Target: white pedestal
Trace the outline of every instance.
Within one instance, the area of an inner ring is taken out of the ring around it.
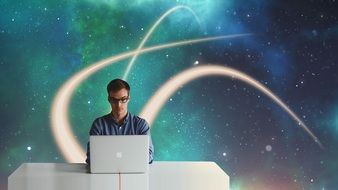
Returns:
[[[213,162],[154,162],[149,169],[149,174],[121,174],[121,177],[117,174],[92,174],[88,173],[85,164],[66,164],[44,163],[27,163],[23,164],[8,177],[8,190],[96,190],[128,190],[202,190],[229,190],[229,177],[218,165]]]

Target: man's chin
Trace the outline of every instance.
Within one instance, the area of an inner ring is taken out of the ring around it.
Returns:
[[[122,111],[120,112],[118,112],[115,114],[114,115],[119,118],[119,117],[123,117],[126,113]]]

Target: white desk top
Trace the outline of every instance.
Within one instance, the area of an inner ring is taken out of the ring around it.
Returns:
[[[204,190],[208,189],[217,190],[225,190],[229,189],[229,177],[218,165],[213,162],[155,162],[149,166],[149,174],[123,174],[120,176],[117,174],[89,174],[85,164],[76,164],[44,163],[27,163],[23,164],[8,177],[9,186],[9,190],[32,190],[43,190],[57,190],[61,189],[66,190],[75,190],[79,189],[83,190],[90,189],[110,190],[119,189],[118,182],[121,181],[123,190],[130,189],[135,189],[145,181],[149,182],[149,190]]]

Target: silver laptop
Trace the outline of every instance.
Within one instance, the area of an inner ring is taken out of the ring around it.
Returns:
[[[149,168],[149,135],[123,135],[119,136],[115,135],[109,136],[90,136],[90,172],[93,173],[144,173],[148,172]]]

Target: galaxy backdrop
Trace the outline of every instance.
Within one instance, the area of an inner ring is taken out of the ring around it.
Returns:
[[[338,10],[336,0],[301,1],[219,0],[212,1],[198,0],[166,1],[144,0],[130,1],[96,0],[69,1],[61,0],[40,1],[1,0],[0,35],[0,79],[1,84],[0,151],[0,177],[1,189],[7,189],[7,177],[24,162],[67,162],[54,139],[51,129],[51,110],[53,99],[62,85],[76,73],[103,59],[136,49],[153,24],[167,11],[176,6],[182,5],[190,8],[177,9],[163,20],[145,43],[145,47],[198,38],[248,33],[252,35],[168,48],[138,56],[126,79],[132,87],[129,111],[138,115],[153,94],[167,81],[184,70],[203,65],[217,65],[231,67],[249,75],[269,89],[286,103],[320,140],[324,148],[320,147],[283,109],[259,90],[241,81],[221,76],[208,76],[197,79],[181,87],[168,101],[160,111],[151,129],[155,152],[155,161],[215,161],[231,178],[231,190],[262,189],[280,190],[286,189],[327,190],[338,189]],[[107,101],[106,85],[112,78],[122,78],[129,62],[129,58],[102,69],[89,77],[77,87],[70,103],[68,117],[77,140],[84,148],[88,139],[88,133],[93,119],[110,112],[110,107]]]

